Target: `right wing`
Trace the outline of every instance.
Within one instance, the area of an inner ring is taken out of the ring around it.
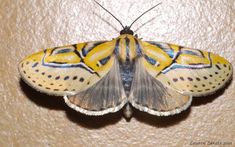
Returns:
[[[162,43],[150,41],[146,42],[142,41],[143,51],[143,55],[145,59],[143,63],[149,73],[164,84],[168,86],[181,93],[194,96],[198,96],[207,95],[213,93],[217,90],[221,88],[231,79],[232,75],[232,65],[227,60],[220,56],[209,52],[203,51],[197,49],[193,49],[171,44],[166,43]]]

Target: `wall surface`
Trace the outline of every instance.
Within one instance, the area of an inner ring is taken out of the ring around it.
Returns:
[[[54,97],[39,93],[25,84],[20,78],[17,67],[21,59],[28,55],[45,48],[86,41],[101,40],[108,40],[117,37],[121,28],[115,20],[92,1],[62,0],[0,0],[0,101],[0,146],[68,146],[180,146],[201,145],[211,143],[227,143],[227,146],[235,146],[235,125],[234,121],[235,115],[235,81],[231,82],[225,89],[211,96],[194,98],[191,108],[181,114],[169,117],[157,117],[135,110],[133,118],[129,122],[124,119],[121,111],[116,113],[98,117],[89,117],[76,112],[71,109],[66,105],[61,97]],[[144,16],[133,25],[133,30],[137,30],[138,36],[144,40],[152,40],[168,42],[201,49],[219,54],[227,59],[235,66],[235,0],[165,0],[161,5]],[[156,0],[97,0],[125,24],[129,24],[145,10],[162,1]]]

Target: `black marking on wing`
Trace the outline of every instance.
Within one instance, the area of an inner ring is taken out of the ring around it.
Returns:
[[[203,58],[205,58],[205,57],[202,51],[197,49],[196,50],[200,52]]]
[[[181,68],[186,69],[196,69],[211,68],[212,67],[212,63],[210,55],[210,52],[208,52],[208,56],[210,64],[208,65],[202,64],[202,67],[200,63],[200,65],[191,66],[176,64],[168,69],[166,68],[165,68],[160,72],[162,73],[166,73],[171,70],[174,69],[180,68],[183,69]],[[159,75],[158,73],[157,77]]]
[[[77,51],[77,48],[75,48],[74,52],[81,60],[81,62],[84,62],[82,55],[81,56],[80,52]]]
[[[75,49],[74,52],[81,60],[80,62],[84,63],[85,65],[84,61],[84,57],[85,57],[83,53],[83,49],[84,51],[86,46],[87,46],[87,42],[83,47],[82,50],[83,58],[80,53],[80,52],[77,51],[77,47],[75,43],[75,45],[73,45]],[[83,66],[83,68],[90,72],[91,73],[95,73],[98,77],[102,77],[96,72],[93,71],[95,70],[86,64],[90,69],[90,70]],[[92,70],[92,72],[89,71]]]
[[[54,51],[55,53],[56,49],[62,49],[56,53],[56,54],[61,53],[71,52],[69,51],[72,49],[67,47],[66,49],[66,47],[62,48],[64,47],[54,47],[49,55],[50,56],[53,54],[55,54]],[[77,47],[74,47],[74,45],[70,45],[72,46],[75,48]]]
[[[102,59],[99,61],[101,65],[105,65],[109,60],[111,57],[112,56],[107,56],[109,57],[106,57]]]
[[[183,54],[187,54],[197,56],[203,58],[205,58],[203,53],[199,50],[195,49],[196,50],[186,49],[182,49],[181,52]]]
[[[154,65],[158,62],[156,60],[146,55],[144,55],[144,57],[147,61],[149,63],[152,65]]]
[[[173,64],[174,63],[176,63],[176,60],[181,53],[181,49],[184,47],[180,46],[179,45],[179,50],[176,54],[171,63],[172,64],[170,64],[161,70],[161,72],[159,72],[156,76],[156,77],[162,73],[162,71],[163,71]]]
[[[52,55],[55,50],[59,48],[60,47],[54,47],[49,55],[50,57]],[[44,51],[44,53],[45,53],[45,52]]]
[[[176,54],[174,58],[175,59],[173,59],[171,64],[175,63],[177,58],[178,58],[178,57],[182,52],[182,48],[184,47],[180,46],[179,45],[179,50]]]
[[[75,51],[74,49],[75,54],[82,60],[80,62],[84,63],[85,65],[84,61],[84,57],[86,56],[84,56],[86,45],[87,47],[87,43],[83,46],[82,50],[82,54],[81,56],[80,52],[77,51],[77,47],[75,44]],[[89,68],[88,70],[86,67],[82,66],[81,67],[86,70],[90,72],[90,73],[94,73],[99,77],[101,76],[96,72],[93,71],[95,70],[91,67],[86,64],[86,66],[90,67]],[[89,71],[92,70],[92,72]]]
[[[204,65],[204,63],[189,63],[189,65],[196,65],[194,66],[200,65]]]
[[[96,74],[99,78],[101,76],[96,72],[93,70],[94,69],[90,67],[84,63],[83,58],[77,50],[77,47],[75,43],[73,46],[75,48],[74,51],[74,52],[81,60],[79,64],[74,64],[66,65],[66,62],[51,62],[49,63],[60,64],[58,65],[51,65],[44,62],[44,59],[46,55],[46,50],[44,50],[44,56],[42,60],[42,65],[45,66],[51,67],[54,68],[72,68],[77,67],[85,69],[87,71],[92,74]],[[85,48],[86,44],[85,44],[83,48]],[[83,65],[85,64],[86,66]]]
[[[37,61],[36,63],[32,65],[32,68],[36,67],[39,63]]]
[[[41,65],[50,67],[55,68],[72,68],[77,67],[85,69],[87,71],[92,74],[96,74],[98,77],[102,77],[90,67],[86,65],[88,67],[83,66],[85,65],[82,65],[86,63],[81,64],[69,65],[64,66],[56,65],[51,65],[45,64],[43,61],[43,64]]]
[[[181,49],[184,47],[180,46],[179,45],[179,50],[176,54],[174,59],[172,60],[171,64],[170,64],[161,70],[163,71],[174,63],[176,63],[176,60],[181,53]],[[161,72],[158,73],[158,74],[159,75]]]
[[[71,49],[69,48],[64,48],[62,49],[58,50],[60,51],[56,51],[56,53],[52,53],[55,55],[56,54],[66,53],[71,52]]]
[[[77,67],[81,67],[85,69],[91,73],[95,73],[93,71],[89,71],[93,69],[90,69],[90,70],[85,67],[85,66],[81,64],[77,64],[63,65],[65,66],[59,65],[50,65],[43,62],[43,64],[42,65],[55,68],[70,68]],[[51,62],[49,63],[53,63],[55,62]]]
[[[150,41],[147,43],[149,43],[156,46],[157,47],[163,50],[164,52],[168,54],[170,58],[173,58],[174,56],[174,50],[171,48],[166,48],[162,46],[162,45],[155,42]],[[168,44],[167,44],[168,46],[170,45]]]
[[[60,62],[54,61],[49,63],[61,64],[67,64],[67,62]]]
[[[92,47],[91,45],[91,47],[87,49],[85,53],[86,53],[86,55],[92,50],[99,45],[103,44],[104,43],[108,41],[100,41],[95,43],[94,43]]]
[[[82,52],[82,56],[85,57],[86,55],[87,54],[85,49],[87,45],[87,43],[85,43],[85,44],[81,50]]]

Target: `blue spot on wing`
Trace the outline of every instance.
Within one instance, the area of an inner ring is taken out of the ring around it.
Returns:
[[[148,55],[144,55],[144,57],[147,61],[149,63],[152,65],[154,65],[158,62],[156,60],[152,58],[147,56]]]
[[[198,50],[192,50],[186,49],[182,49],[181,52],[182,54],[186,54],[193,55],[203,58],[205,56],[202,54],[203,53]]]
[[[56,54],[65,53],[71,52],[73,50],[69,49],[62,49],[58,51],[57,50]]]
[[[172,58],[174,57],[174,51],[170,49],[164,50],[166,49],[162,49]]]
[[[99,62],[103,65],[104,65],[109,61],[110,57],[111,56],[109,56],[105,58],[100,60]]]
[[[170,48],[166,48],[164,47],[160,44],[158,44],[159,49],[160,48],[165,52],[172,58],[174,57],[174,51]]]
[[[173,58],[174,56],[174,50],[170,48],[167,48],[158,43],[150,41],[147,43],[149,43],[156,46],[161,49],[166,53],[170,56],[169,57]]]

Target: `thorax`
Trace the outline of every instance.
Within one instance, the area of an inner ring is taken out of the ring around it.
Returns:
[[[122,63],[131,62],[137,57],[141,54],[141,42],[137,38],[132,35],[127,34],[123,34],[124,35],[120,35],[118,38],[114,39],[116,40],[115,49],[115,53]]]

